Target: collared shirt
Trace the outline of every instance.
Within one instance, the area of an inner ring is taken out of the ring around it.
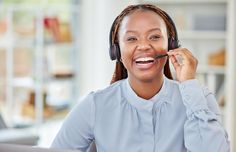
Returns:
[[[77,149],[86,152],[91,142],[95,140],[96,146],[98,152],[229,152],[229,144],[226,133],[221,125],[219,119],[220,111],[214,96],[208,89],[201,87],[196,79],[186,81],[181,83],[165,78],[162,88],[155,96],[148,100],[139,97],[132,89],[127,79],[119,81],[102,90],[90,93],[77,104],[69,114],[65,120],[59,132],[53,142],[52,147],[62,148]]]

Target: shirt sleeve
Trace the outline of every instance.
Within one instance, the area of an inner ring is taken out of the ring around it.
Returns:
[[[189,152],[197,152],[201,151],[208,152],[229,152],[230,148],[228,139],[227,134],[223,128],[219,120],[220,112],[217,102],[213,94],[209,92],[205,87],[205,89],[201,88],[197,80],[193,79],[194,80],[188,80],[179,84],[180,91],[182,96],[183,102],[186,108],[187,119],[184,126],[184,132],[185,146]]]
[[[75,149],[80,150],[83,152],[87,151],[88,148],[90,144],[94,139],[93,129],[94,127],[94,118],[95,110],[92,93],[91,95],[90,93],[89,95],[82,99],[72,110],[68,115],[63,123],[63,124],[55,138],[51,146],[51,147],[55,148],[70,149]]]

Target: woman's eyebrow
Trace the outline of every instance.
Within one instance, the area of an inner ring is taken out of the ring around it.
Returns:
[[[161,29],[159,28],[152,28],[154,29],[150,29],[149,32],[156,31],[160,31],[161,33]]]
[[[161,32],[161,29],[159,28],[153,28],[149,30],[148,31],[148,32],[159,31]],[[134,30],[128,30],[124,32],[127,34],[130,33],[138,33],[138,31]]]
[[[133,30],[129,30],[125,31],[125,34],[127,34],[132,33],[130,34],[135,33],[139,33],[137,31]]]

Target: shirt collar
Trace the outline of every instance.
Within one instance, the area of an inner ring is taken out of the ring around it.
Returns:
[[[171,101],[170,96],[171,94],[167,92],[171,91],[170,84],[170,80],[168,78],[164,77],[164,81],[160,91],[154,96],[150,99],[148,100],[141,98],[134,92],[129,83],[128,79],[125,80],[122,87],[123,87],[125,97],[131,105],[132,105],[140,109],[147,109],[151,110],[154,104],[162,104],[160,103],[165,102],[170,103]]]

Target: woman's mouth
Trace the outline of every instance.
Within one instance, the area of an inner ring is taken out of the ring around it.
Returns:
[[[147,70],[151,68],[155,63],[155,59],[152,57],[140,57],[136,59],[135,58],[136,67],[141,70]]]
[[[150,57],[142,57],[137,59],[134,61],[138,64],[143,64],[152,63],[156,60],[154,58]]]

